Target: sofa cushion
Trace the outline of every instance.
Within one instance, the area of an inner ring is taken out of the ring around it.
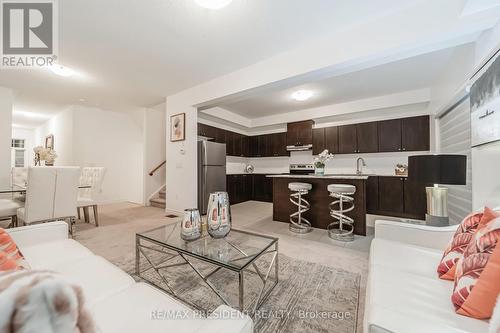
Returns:
[[[200,320],[200,316],[196,317],[194,312],[165,293],[149,285],[142,283],[137,283],[122,291],[94,304],[92,311],[98,326],[102,332],[113,333],[127,333],[146,332],[150,333],[161,332],[173,332],[177,333],[194,332],[200,328],[206,321]]]
[[[453,288],[453,282],[439,279],[433,271],[432,276],[427,277],[381,265],[372,265],[370,269],[369,282],[369,291],[370,295],[366,310],[368,314],[367,322],[371,325],[381,327],[392,332],[437,332],[444,333],[451,332],[456,333],[461,332],[478,333],[487,331],[488,326],[487,322],[457,315],[449,298]],[[387,261],[391,261],[390,257],[386,257]],[[413,330],[409,329],[413,326]]]
[[[9,258],[9,262],[14,261],[16,265],[21,268],[29,268],[29,264],[26,261],[23,255],[9,233],[8,233],[2,228],[0,228],[0,252],[3,252],[5,255],[5,261]],[[7,265],[10,266],[12,265]]]
[[[21,249],[27,261],[33,269],[53,269],[65,263],[74,262],[85,257],[93,256],[92,252],[77,242],[71,239],[62,240],[44,243],[32,246],[26,246]]]
[[[436,277],[435,268],[438,264],[442,256],[442,252],[438,250],[430,249],[416,246],[408,245],[398,242],[382,239],[375,238],[372,242],[370,256],[370,265],[381,265],[396,270],[410,273],[425,277]]]
[[[78,285],[82,286],[86,301],[90,305],[125,289],[135,283],[133,278],[103,258],[98,256],[93,255],[78,259],[78,260],[64,263],[53,268],[53,270],[62,274]]]
[[[491,317],[496,298],[500,293],[500,245],[498,245],[500,238],[500,218],[496,218],[477,231],[474,238],[467,247],[462,258],[457,264],[455,280],[455,286],[452,297],[452,300],[458,313],[463,315],[481,319],[487,319]]]

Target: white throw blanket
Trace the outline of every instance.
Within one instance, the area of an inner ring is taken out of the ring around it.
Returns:
[[[0,273],[0,333],[89,333],[96,332],[92,318],[85,309],[83,296],[81,288],[72,284],[56,273],[47,271],[22,270],[12,272]]]

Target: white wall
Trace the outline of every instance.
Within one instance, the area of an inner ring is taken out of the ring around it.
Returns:
[[[149,204],[148,199],[162,187],[165,185],[165,167],[163,167],[156,172],[153,176],[149,176],[149,172],[158,165],[165,160],[166,133],[165,108],[166,108],[165,103],[146,109],[144,113],[144,197],[144,203]]]
[[[12,115],[12,107],[13,99],[12,90],[0,87],[0,186],[6,186],[10,184],[11,156],[11,137]]]
[[[55,116],[35,130],[36,144],[43,145],[46,135],[54,134],[55,149],[58,155],[55,164],[61,166],[74,165],[82,167],[91,166],[101,166],[107,169],[103,184],[102,202],[128,201],[143,204],[144,197],[143,192],[144,165],[143,160],[143,131],[144,109],[139,109],[134,113],[116,112],[80,106],[71,106]]]
[[[70,166],[75,165],[74,162],[74,111],[72,107],[68,107],[63,111],[59,113],[40,126],[35,129],[35,146],[45,146],[45,137],[51,134],[54,135],[54,149],[58,156],[55,162],[55,166]]]
[[[24,155],[25,161],[25,167],[34,166],[34,154],[33,150],[35,141],[35,130],[32,128],[25,128],[13,126],[12,129],[12,139],[25,139],[25,151]],[[14,161],[11,162],[14,164]]]

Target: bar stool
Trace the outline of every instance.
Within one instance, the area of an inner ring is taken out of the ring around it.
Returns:
[[[293,192],[290,195],[290,202],[296,205],[298,210],[290,215],[290,222],[289,229],[291,232],[304,234],[312,231],[311,224],[308,220],[303,217],[302,218],[302,214],[309,210],[310,206],[309,202],[305,200],[302,196],[307,194],[312,189],[312,185],[308,183],[293,182],[288,184],[288,188]]]
[[[330,238],[340,241],[348,242],[354,240],[354,219],[344,214],[351,211],[355,208],[353,195],[356,193],[356,187],[352,185],[340,184],[329,184],[327,189],[335,200],[329,204],[330,216],[337,220],[328,225],[327,230]],[[345,208],[344,204],[350,205],[350,207]],[[334,205],[338,205],[338,209],[334,209]]]

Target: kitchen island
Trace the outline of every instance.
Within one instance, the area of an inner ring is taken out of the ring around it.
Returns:
[[[366,187],[367,175],[323,175],[325,176],[313,175],[282,174],[280,175],[270,175],[266,176],[273,179],[273,221],[289,222],[290,218],[290,214],[297,211],[297,207],[290,201],[290,191],[287,186],[291,182],[299,182],[310,183],[313,189],[304,197],[311,205],[310,210],[304,213],[304,217],[311,223],[314,228],[326,229],[328,225],[335,220],[330,216],[329,205],[334,199],[330,197],[326,187],[330,184],[347,184],[356,186],[356,192],[354,196],[355,209],[345,214],[354,219],[354,234],[359,235],[366,236]]]

